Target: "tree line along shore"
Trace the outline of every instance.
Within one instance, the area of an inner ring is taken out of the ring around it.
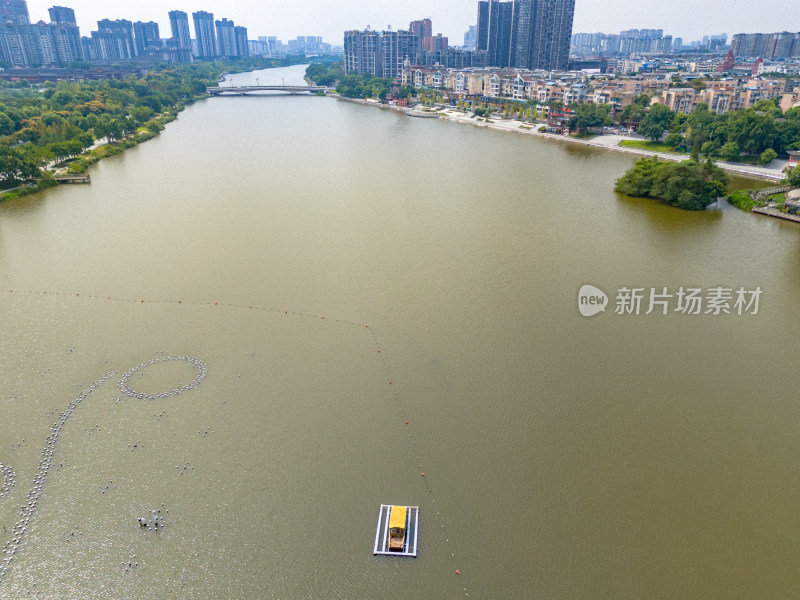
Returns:
[[[215,85],[224,74],[303,63],[306,57],[295,56],[285,59],[254,58],[178,65],[159,65],[149,68],[141,75],[129,75],[116,79],[46,82],[42,84],[31,84],[25,81],[0,82],[0,200],[26,195],[56,185],[55,175],[76,175],[85,173],[90,165],[154,137],[189,104],[207,96],[206,87]]]

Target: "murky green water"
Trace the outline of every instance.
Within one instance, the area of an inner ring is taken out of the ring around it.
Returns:
[[[54,424],[75,399],[82,398],[61,428],[33,513],[0,586],[1,598],[458,598],[785,598],[797,595],[800,564],[800,414],[796,360],[800,328],[793,314],[800,292],[800,228],[728,209],[696,214],[614,194],[611,187],[633,158],[315,97],[216,97],[190,107],[156,139],[93,167],[91,186],[71,186],[0,204],[0,463],[14,468],[14,484],[0,501],[0,545],[11,543]],[[622,287],[763,289],[758,314],[731,315],[613,314],[616,291]],[[372,557],[380,503],[420,505],[419,558]],[[116,382],[130,369],[157,356],[196,356],[209,370],[199,386],[181,391],[199,372],[184,360],[145,365],[128,379],[130,389],[145,396],[180,389],[180,394],[152,399],[124,396]],[[607,312],[588,319],[578,314],[577,290],[589,282],[612,296]],[[297,82],[303,67],[258,73],[260,82]],[[164,528],[150,532],[136,523],[159,509]]]

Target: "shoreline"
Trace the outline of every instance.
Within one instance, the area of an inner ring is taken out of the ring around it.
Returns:
[[[436,111],[441,119],[463,124],[526,135],[530,135],[561,142],[577,144],[584,146],[636,155],[640,157],[651,157],[678,162],[688,159],[689,155],[681,155],[623,147],[617,144],[623,140],[642,140],[631,136],[611,135],[601,135],[585,140],[557,134],[536,131],[543,123],[529,123],[513,119],[496,119],[489,122],[479,121],[468,113],[446,108]],[[726,171],[740,176],[757,179],[773,183],[784,179],[786,175],[779,170],[753,166],[742,166],[715,160],[715,164]],[[342,101],[378,107],[384,109],[405,112],[411,108],[384,104],[363,99],[347,98],[330,92],[329,96]],[[601,140],[607,140],[615,143],[608,143]]]

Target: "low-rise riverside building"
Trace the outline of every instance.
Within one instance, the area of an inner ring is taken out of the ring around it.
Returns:
[[[654,74],[633,77],[599,76],[592,77],[582,72],[559,72],[531,71],[509,68],[479,68],[451,69],[438,65],[432,67],[413,65],[406,60],[398,79],[399,84],[439,91],[452,97],[479,96],[521,102],[534,101],[540,104],[560,103],[564,105],[591,103],[608,105],[613,112],[621,111],[643,94],[651,96],[651,103],[663,104],[673,111],[689,114],[700,104],[706,104],[710,111],[720,114],[733,110],[751,108],[761,99],[780,100],[783,111],[800,104],[800,87],[792,86],[787,90],[787,79],[754,77],[748,73],[742,77],[729,77],[703,80],[702,85],[674,87],[669,75],[659,76]]]

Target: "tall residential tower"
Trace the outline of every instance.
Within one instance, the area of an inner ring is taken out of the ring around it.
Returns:
[[[177,10],[168,12],[172,37],[172,38],[178,41],[178,48],[187,49],[191,49],[191,40],[188,17],[187,13]]]
[[[213,14],[205,11],[192,12],[194,22],[195,34],[197,42],[197,57],[212,58],[218,56],[216,35]]]
[[[488,51],[488,65],[499,67],[514,67],[532,69],[561,70],[567,69],[574,11],[574,0],[517,0],[506,2],[495,0],[480,0],[478,4],[477,49]]]

